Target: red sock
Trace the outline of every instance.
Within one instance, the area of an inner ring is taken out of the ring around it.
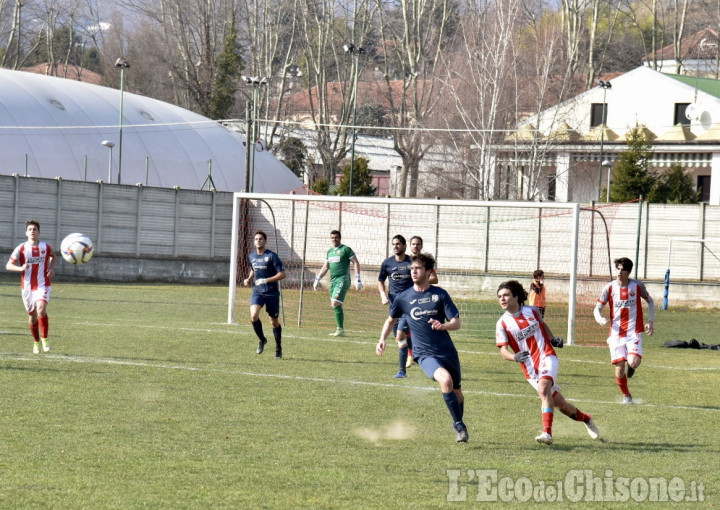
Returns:
[[[47,315],[46,316],[38,318],[38,322],[40,327],[40,332],[41,336],[44,340],[48,338],[49,328],[49,319]]]
[[[552,426],[554,414],[553,412],[543,412],[542,415],[543,431],[548,433],[548,434],[552,435]]]
[[[571,418],[576,421],[580,421],[586,423],[592,418],[591,415],[586,414],[581,411],[578,409],[576,409],[576,414]]]
[[[627,377],[625,374],[622,379],[616,377],[616,380],[619,387],[624,397],[625,396],[630,396],[630,391],[629,393]]]
[[[35,342],[39,342],[40,341],[39,330],[39,325],[37,321],[36,323],[32,324],[31,323],[29,327]]]

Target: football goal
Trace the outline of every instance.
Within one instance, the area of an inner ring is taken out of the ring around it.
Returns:
[[[352,289],[345,300],[346,331],[376,338],[389,310],[381,304],[377,284],[381,262],[392,254],[391,238],[400,233],[410,242],[410,237],[419,236],[424,240],[424,250],[436,256],[439,285],[447,290],[460,309],[463,328],[457,335],[485,343],[494,341],[495,324],[502,312],[496,300],[496,289],[503,280],[518,279],[528,291],[533,271],[539,268],[545,272],[548,298],[546,319],[556,335],[565,336],[567,343],[604,336],[606,331],[595,326],[595,333],[585,333],[576,327],[578,314],[592,318],[592,308],[603,284],[612,278],[609,258],[607,224],[597,212],[574,203],[494,202],[445,200],[234,193],[234,199],[228,305],[228,323],[236,323],[236,313],[246,314],[250,290],[241,286],[249,271],[247,258],[255,231],[262,230],[268,235],[267,248],[279,254],[288,276],[281,282],[285,326],[334,329],[327,291],[327,275],[320,291],[313,291],[312,282],[324,263],[332,229],[342,231],[342,243],[353,249],[361,264],[364,288],[359,293]],[[576,295],[579,291],[589,297],[586,303]]]

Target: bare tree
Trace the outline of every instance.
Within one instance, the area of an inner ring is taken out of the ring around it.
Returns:
[[[19,69],[22,64],[24,54],[23,50],[24,32],[23,34],[24,25],[23,8],[32,1],[30,0],[15,0],[12,11],[10,31],[7,41],[1,64],[4,68],[8,67],[12,69]]]
[[[316,148],[320,156],[324,177],[332,184],[340,162],[348,153],[348,125],[351,119],[353,99],[353,62],[343,51],[343,43],[350,43],[359,48],[363,46],[373,15],[366,0],[353,0],[352,4],[347,6],[348,18],[337,18],[336,15],[341,6],[330,0],[299,0],[303,14],[301,19],[304,42],[301,56],[307,70],[309,115],[316,133]]]
[[[682,61],[686,56],[683,52],[682,41],[684,37],[685,25],[687,17],[688,7],[692,4],[693,0],[682,0],[682,3],[678,0],[673,0],[673,42],[675,57],[675,73],[680,75],[682,68]]]
[[[223,50],[225,41],[237,8],[233,0],[222,0],[217,2],[210,0],[158,0],[159,3],[150,3],[139,0],[119,0],[121,6],[140,16],[140,23],[146,36],[154,29],[162,36],[161,43],[154,49],[148,47],[148,60],[159,60],[167,71],[163,75],[168,77],[172,87],[177,89],[174,94],[177,103],[195,110],[204,115],[209,116],[211,111],[211,101],[216,70],[215,59]],[[120,37],[118,42],[119,50],[126,56],[131,55],[136,42],[127,34]],[[139,78],[141,73],[133,73],[133,79]],[[150,71],[152,77],[158,73]],[[133,59],[140,63],[140,59]]]
[[[295,69],[297,74],[299,20],[301,19],[300,0],[286,0],[279,4],[272,2],[259,2],[255,0],[248,0],[239,4],[241,40],[246,54],[246,67],[249,75],[266,77],[269,85],[259,89],[259,117],[265,130],[264,137],[271,145],[278,130],[280,117],[283,110],[285,96],[292,88],[290,69]],[[253,92],[248,88],[244,88],[243,96],[249,100]]]
[[[578,69],[581,47],[585,30],[584,25],[587,11],[591,2],[597,0],[562,0],[563,25],[566,33],[566,43],[565,43],[567,70],[569,75],[574,74]]]
[[[456,115],[446,116],[448,129],[454,126],[466,129],[465,136],[452,136],[451,141],[464,172],[458,177],[466,190],[472,190],[466,198],[492,199],[495,167],[491,147],[505,136],[502,127],[515,116],[507,115],[514,111],[515,81],[513,70],[518,64],[514,48],[517,26],[522,5],[522,0],[510,0],[498,2],[474,2],[468,9],[460,30],[460,44],[445,60],[447,76],[452,77],[446,89],[447,95],[452,98]]]
[[[403,165],[396,194],[400,196],[417,196],[420,163],[435,141],[422,130],[433,126],[433,116],[446,81],[440,73],[444,70],[441,55],[450,38],[450,31],[457,27],[454,6],[449,0],[400,0],[396,11],[380,10],[380,38],[384,59],[383,63],[386,86],[386,96],[390,109],[390,116],[393,127],[402,129],[393,129],[394,150],[402,157]]]

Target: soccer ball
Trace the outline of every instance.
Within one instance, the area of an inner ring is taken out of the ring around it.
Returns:
[[[88,262],[92,259],[94,252],[94,247],[90,238],[83,234],[79,233],[72,233],[65,237],[61,244],[61,253],[64,260],[71,264],[80,265]]]

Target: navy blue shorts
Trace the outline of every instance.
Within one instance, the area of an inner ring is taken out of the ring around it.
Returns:
[[[280,309],[280,298],[279,294],[275,295],[258,294],[252,293],[250,301],[250,305],[258,305],[262,307],[264,306],[268,315],[272,318],[278,318]]]
[[[438,368],[445,368],[449,373],[453,381],[453,389],[461,389],[461,371],[459,358],[456,352],[442,357],[422,356],[416,359],[417,362],[427,376],[432,380],[434,380],[433,375]]]
[[[408,323],[404,314],[396,322],[392,333],[396,336],[398,331],[401,331],[408,335],[410,331]]]

